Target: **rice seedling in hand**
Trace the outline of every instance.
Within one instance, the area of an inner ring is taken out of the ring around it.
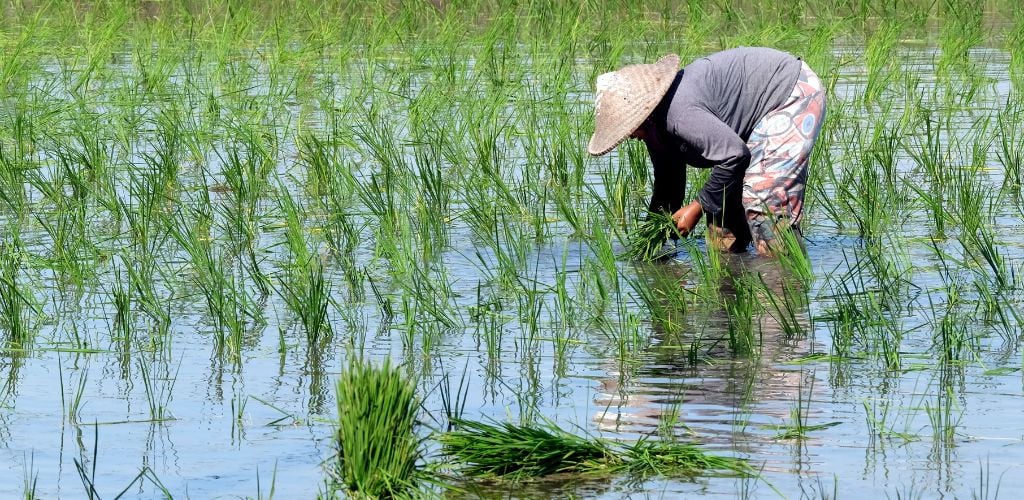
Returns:
[[[362,359],[353,359],[339,377],[336,388],[337,392],[338,427],[335,437],[338,453],[334,473],[349,494],[357,497],[378,498],[391,498],[413,494],[421,477],[416,465],[422,454],[420,438],[415,433],[418,405],[415,394],[415,385],[405,378],[397,366],[392,366],[389,360],[378,366]]]
[[[631,261],[652,261],[662,259],[675,252],[672,248],[666,249],[665,244],[671,236],[676,238],[680,236],[671,215],[663,212],[649,212],[647,217],[637,225],[628,237],[626,252],[621,256]]]

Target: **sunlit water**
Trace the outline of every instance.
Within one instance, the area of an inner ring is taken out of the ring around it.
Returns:
[[[619,497],[626,493],[672,497],[681,494],[819,496],[838,491],[846,497],[909,493],[964,497],[999,485],[1003,492],[1024,489],[1024,414],[1020,350],[994,332],[992,325],[973,322],[967,328],[980,337],[977,361],[944,369],[935,360],[927,297],[942,298],[942,275],[932,250],[924,210],[915,210],[907,224],[893,232],[905,248],[912,283],[897,296],[916,305],[902,321],[901,370],[888,370],[873,356],[838,361],[812,355],[833,353],[832,328],[821,318],[833,305],[828,276],[842,274],[861,257],[863,242],[813,211],[805,228],[808,254],[816,275],[806,310],[796,311],[808,334],[788,337],[767,313],[757,315],[763,345],[756,359],[733,359],[722,346],[692,363],[686,354],[699,328],[707,338],[721,338],[728,322],[725,311],[690,311],[685,335],[669,335],[648,323],[641,302],[625,297],[625,312],[641,321],[642,338],[621,361],[618,346],[605,330],[583,324],[565,332],[556,320],[555,298],[545,295],[537,339],[528,339],[513,299],[502,298],[499,354],[491,357],[470,312],[490,290],[478,287],[495,256],[475,246],[468,229],[457,220],[451,230],[452,248],[443,258],[465,329],[443,332],[430,355],[405,356],[402,319],[383,323],[372,293],[362,304],[348,304],[340,269],[328,268],[337,302],[355,313],[330,312],[335,338],[328,349],[310,357],[299,329],[275,294],[265,299],[266,325],[251,333],[238,364],[217,355],[205,304],[196,291],[177,286],[171,299],[173,323],[162,356],[141,349],[122,356],[111,335],[114,309],[110,297],[113,274],[107,266],[81,296],[56,286],[51,276],[36,276],[45,308],[34,350],[26,354],[9,352],[0,358],[6,388],[0,406],[0,497],[20,495],[28,478],[38,477],[37,493],[45,497],[83,497],[83,476],[93,478],[99,495],[110,498],[128,487],[129,496],[159,497],[161,486],[176,496],[200,498],[268,495],[272,486],[285,498],[310,497],[323,490],[333,449],[334,382],[353,343],[361,343],[372,358],[397,357],[419,375],[427,425],[443,419],[438,387],[442,375],[467,380],[466,418],[519,419],[528,407],[560,424],[611,439],[635,439],[667,425],[678,436],[705,444],[708,451],[747,458],[763,473],[761,478],[654,479],[638,484],[621,479],[561,478],[516,488],[523,496],[568,495]],[[559,236],[534,246],[523,274],[549,288],[560,271],[567,271],[570,296],[580,287],[580,263],[591,256],[585,244]],[[998,210],[998,237],[1014,267],[1023,261],[1020,208],[1009,205]],[[985,50],[977,53],[993,83],[985,100],[998,108],[1008,90],[1004,53]],[[832,100],[852,100],[866,84],[862,68],[844,67]],[[772,274],[772,264],[754,256],[729,257],[728,267]],[[796,411],[808,426],[822,426],[798,440],[779,438]],[[686,276],[692,264],[684,251],[675,261],[657,265],[657,272]],[[914,64],[929,65],[936,53],[927,49],[907,56]],[[154,420],[148,407],[151,400],[166,407],[165,419]],[[86,338],[91,352],[72,352],[71,337]],[[956,431],[943,438],[935,418],[948,418]],[[559,356],[550,338],[569,335],[566,351]],[[25,234],[25,239],[46,246],[43,234]],[[611,306],[608,321],[627,321]],[[995,189],[1002,180],[995,174],[984,181]],[[900,158],[901,172],[910,175],[909,159]],[[626,273],[651,273],[651,266],[639,266]],[[267,257],[281,259],[280,250],[270,249]],[[941,241],[956,255],[956,243]]]

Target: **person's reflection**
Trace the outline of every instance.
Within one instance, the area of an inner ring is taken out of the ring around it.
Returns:
[[[638,355],[639,363],[614,365],[609,377],[599,381],[594,420],[601,430],[638,433],[699,431],[703,439],[730,441],[733,434],[750,426],[789,424],[792,410],[810,399],[813,374],[804,375],[800,366],[785,364],[813,351],[805,289],[795,275],[783,270],[779,260],[741,256],[723,256],[723,277],[715,285],[700,285],[701,276],[686,262],[678,261],[637,268],[639,285],[651,287],[643,302],[651,309],[653,337],[648,350]]]

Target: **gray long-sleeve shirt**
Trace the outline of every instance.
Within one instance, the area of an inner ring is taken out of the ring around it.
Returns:
[[[780,107],[791,94],[801,70],[801,62],[797,57],[774,49],[745,47],[718,52],[694,61],[680,70],[668,92],[652,115],[653,122],[663,134],[666,151],[657,152],[649,146],[655,170],[654,195],[651,208],[676,208],[685,193],[678,192],[685,183],[685,164],[712,169],[711,175],[698,196],[705,213],[714,221],[720,224],[726,195],[738,197],[744,174],[749,164],[750,156],[746,143],[756,123],[769,112]],[[666,203],[665,196],[679,201]]]

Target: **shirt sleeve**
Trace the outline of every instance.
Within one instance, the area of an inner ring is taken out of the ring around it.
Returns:
[[[686,165],[675,155],[669,149],[660,139],[654,138],[645,142],[653,167],[654,177],[651,201],[649,207],[649,212],[662,212],[673,213],[680,208],[685,197],[686,179]]]
[[[704,211],[713,222],[721,225],[725,194],[739,189],[750,160],[751,154],[745,143],[731,127],[706,110],[690,107],[683,112],[670,114],[666,124],[668,131],[678,137],[690,149],[691,155],[686,162],[698,167],[712,168],[711,175],[698,195],[698,199]]]

